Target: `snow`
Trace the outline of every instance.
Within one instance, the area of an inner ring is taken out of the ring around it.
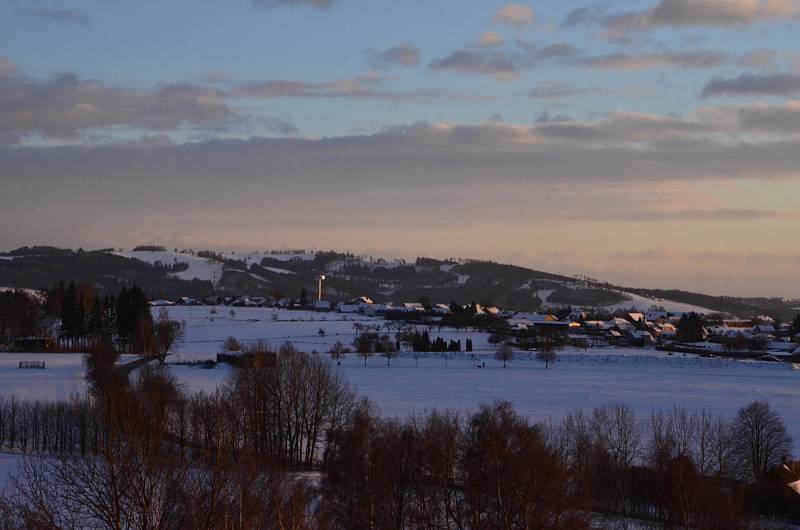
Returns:
[[[292,271],[284,269],[273,267],[264,267],[265,269],[278,274],[292,275],[296,275],[296,273]]]
[[[3,486],[7,483],[11,475],[16,473],[19,464],[23,457],[23,455],[19,453],[0,452],[0,490],[2,490]]]
[[[79,354],[31,353],[0,353],[0,395],[9,396],[14,395],[17,399],[24,400],[42,399],[47,400],[68,398],[73,395],[84,395],[87,390],[84,374],[83,356]],[[45,369],[19,369],[19,361],[43,361],[47,364]]]
[[[371,398],[386,416],[404,416],[438,408],[473,408],[497,399],[509,400],[524,414],[533,420],[558,419],[576,408],[589,409],[609,403],[624,402],[630,404],[643,420],[653,411],[679,406],[731,417],[743,406],[753,400],[766,400],[781,414],[793,437],[800,442],[800,374],[787,364],[708,358],[633,348],[566,349],[559,354],[559,361],[547,369],[529,352],[517,352],[517,358],[505,368],[493,356],[493,350],[485,333],[432,327],[430,331],[432,337],[465,341],[467,337],[473,338],[475,353],[443,354],[404,352],[388,366],[379,354],[368,360],[366,368],[356,354],[349,354],[338,369],[360,394]],[[277,323],[271,320],[271,310],[262,308],[237,308],[235,318],[223,313],[210,322],[209,308],[200,307],[187,324],[187,338],[176,357],[187,359],[213,359],[225,338],[230,334],[242,340],[264,339],[275,345],[290,341],[301,350],[324,352],[338,339],[348,346],[355,335],[353,322],[380,326],[383,321],[358,315],[322,314],[305,311],[281,311]],[[220,366],[210,370],[194,367],[175,367],[176,374],[190,389],[212,391],[228,376],[229,370]],[[327,331],[323,338],[316,333],[320,326]],[[178,307],[169,311],[181,310],[184,316],[188,308]],[[485,362],[486,368],[475,367]]]
[[[189,265],[187,270],[171,274],[171,276],[183,280],[191,280],[196,279],[206,281],[213,281],[216,276],[217,281],[222,277],[223,264],[209,259],[199,257],[184,253],[167,251],[163,252],[137,251],[131,251],[127,252],[116,252],[115,254],[125,257],[137,259],[144,262],[152,264],[158,261],[165,265],[170,265],[176,262],[181,263],[185,263]]]
[[[534,295],[534,296],[539,298],[542,302],[543,303],[547,303],[550,296],[553,294],[554,290],[552,289],[549,289],[545,290],[537,290]]]
[[[42,291],[34,289],[10,287],[4,286],[0,286],[0,292],[17,291],[21,291],[25,293],[30,297],[35,298],[41,300],[45,300],[45,293]]]
[[[457,281],[458,285],[462,285],[466,284],[469,280],[470,279],[470,275],[464,274],[458,274],[458,276]]]
[[[349,346],[356,334],[353,324],[357,322],[367,325],[381,326],[386,333],[385,320],[357,314],[324,313],[311,311],[275,310],[271,308],[243,307],[232,308],[221,306],[215,309],[210,306],[174,306],[167,309],[170,318],[184,321],[186,325],[186,336],[175,357],[181,360],[200,360],[215,359],[225,339],[230,335],[241,341],[263,340],[276,347],[288,341],[304,351],[328,351],[337,340]],[[157,315],[161,308],[153,308],[153,314]],[[319,335],[320,328],[326,332],[324,336]]]
[[[440,270],[443,272],[451,272],[453,268],[457,266],[458,265],[454,263],[450,263],[448,264],[444,264],[440,266]]]
[[[671,356],[649,350],[568,350],[560,355],[559,362],[549,368],[531,358],[512,361],[506,369],[490,355],[485,356],[486,368],[476,368],[466,353],[458,359],[445,359],[433,354],[417,361],[408,357],[393,360],[390,368],[381,358],[371,359],[366,368],[357,356],[349,357],[342,368],[343,373],[359,392],[373,400],[386,416],[400,416],[440,408],[470,408],[499,399],[512,401],[519,411],[535,421],[562,417],[575,408],[591,408],[614,402],[628,402],[642,419],[655,410],[681,406],[690,409],[702,408],[711,413],[733,417],[741,407],[754,400],[767,400],[781,415],[795,440],[800,441],[800,374],[792,371],[788,365],[701,358],[693,356]]]
[[[610,305],[602,306],[600,308],[610,311],[624,311],[634,307],[641,311],[646,311],[654,306],[663,307],[667,312],[674,313],[686,313],[693,312],[707,314],[712,314],[718,312],[713,310],[699,306],[662,299],[654,299],[627,292],[621,292],[631,299]]]

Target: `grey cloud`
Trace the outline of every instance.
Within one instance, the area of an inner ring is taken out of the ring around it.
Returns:
[[[614,53],[584,57],[579,59],[577,63],[593,68],[616,69],[646,69],[658,66],[667,66],[685,69],[702,69],[717,66],[727,61],[727,55],[722,52],[712,50],[702,51],[674,52],[633,54],[625,53]]]
[[[609,14],[604,6],[596,5],[575,9],[568,13],[562,23],[565,27],[582,24],[598,24],[609,28],[621,30],[644,30],[661,27],[680,26],[741,27],[761,21],[776,21],[797,18],[800,13],[800,4],[795,0],[662,0],[648,9]]]
[[[552,115],[547,111],[543,111],[538,114],[534,119],[534,123],[539,124],[544,124],[561,123],[574,121],[574,119],[570,116],[568,114],[562,113]]]
[[[38,8],[28,8],[17,11],[20,16],[46,23],[65,23],[76,24],[86,28],[90,26],[88,15],[83,11],[75,9],[60,9]]]
[[[771,70],[775,68],[775,62],[778,57],[778,53],[773,50],[763,50],[754,50],[744,54],[737,60],[737,64],[749,68],[755,68],[765,70]]]
[[[388,128],[376,134],[311,140],[289,139],[215,140],[200,143],[169,146],[128,146],[0,148],[0,180],[6,189],[13,189],[16,182],[44,180],[66,186],[71,182],[102,174],[112,181],[134,179],[141,186],[143,178],[157,180],[166,171],[183,184],[212,182],[224,175],[227,183],[256,184],[303,189],[314,187],[343,190],[351,186],[424,186],[452,184],[495,183],[498,179],[522,182],[580,182],[673,181],[746,177],[755,178],[797,177],[800,164],[800,142],[787,140],[752,143],[691,134],[704,127],[671,119],[647,121],[639,118],[621,117],[596,126],[569,123],[524,127],[490,124],[475,126],[448,126],[420,123],[409,126]],[[675,131],[673,138],[663,132],[669,127]]]
[[[229,97],[252,98],[346,98],[397,101],[428,100],[446,97],[460,97],[437,89],[419,89],[404,91],[394,91],[385,88],[386,77],[378,75],[366,75],[352,78],[328,82],[317,83],[289,80],[252,81],[238,84],[225,94]]]
[[[744,73],[737,77],[727,78],[717,76],[713,78],[706,84],[701,93],[702,97],[726,96],[740,96],[744,95],[751,96],[789,96],[800,94],[800,74],[782,73],[762,74]]]
[[[599,5],[591,5],[574,9],[568,12],[562,22],[562,26],[569,27],[594,23],[601,19],[606,13],[605,6]]]
[[[689,221],[745,221],[768,220],[781,220],[800,219],[800,211],[759,209],[729,208],[720,208],[716,209],[700,209],[661,211],[651,209],[645,210],[636,210],[624,212],[618,212],[615,217],[622,220],[638,222],[661,222],[668,221],[672,222]]]
[[[410,66],[414,66],[418,64],[421,56],[421,51],[416,47],[408,43],[402,43],[381,51],[370,50],[367,54],[373,66],[379,68],[384,68],[393,65]]]
[[[435,70],[452,70],[475,73],[495,75],[503,75],[514,74],[520,68],[514,57],[502,51],[495,51],[468,49],[459,49],[444,57],[432,60],[429,66]]]
[[[434,59],[430,64],[430,68],[437,70],[451,70],[472,73],[495,75],[510,75],[548,62],[579,67],[622,70],[664,67],[687,69],[702,69],[720,65],[728,61],[727,54],[716,50],[703,50],[668,52],[614,53],[595,55],[583,51],[568,43],[556,43],[542,46],[538,43],[518,40],[518,50],[503,49],[461,48],[442,58]]]
[[[10,75],[16,71],[16,67],[13,62],[3,57],[0,57],[0,79],[4,76]]]
[[[296,7],[303,6],[310,7],[322,10],[326,10],[334,4],[335,0],[252,0],[253,4],[258,7],[265,7],[269,8],[282,7]]]
[[[448,97],[476,100],[477,96],[453,94],[437,89],[423,89],[396,91],[386,88],[387,77],[371,75],[320,83],[286,80],[271,80],[229,84],[225,89],[184,83],[163,84],[149,90],[133,90],[110,86],[98,81],[80,79],[71,73],[44,80],[33,79],[19,73],[10,61],[0,59],[0,142],[15,143],[29,137],[72,138],[85,131],[104,127],[119,126],[166,132],[185,126],[206,130],[238,130],[268,131],[280,134],[293,134],[298,131],[287,120],[273,117],[261,118],[245,115],[230,106],[229,101],[244,98],[261,99],[284,98],[342,98],[398,102],[426,100]]]
[[[13,74],[0,77],[0,139],[13,142],[32,134],[48,137],[65,138],[75,136],[79,131],[96,127],[127,125],[153,130],[173,129],[183,124],[205,126],[222,124],[236,118],[235,113],[212,92],[206,89],[186,84],[163,85],[152,91],[136,91],[110,87],[99,82],[82,80],[70,73],[43,81],[36,80]]]
[[[584,91],[573,86],[560,82],[550,82],[546,83],[543,83],[530,90],[527,95],[532,98],[537,99],[551,99],[568,98],[585,92]]]
[[[746,130],[759,131],[763,131],[780,134],[796,134],[800,133],[800,104],[793,104],[777,106],[757,105],[740,108],[737,113],[737,117],[741,127]]]

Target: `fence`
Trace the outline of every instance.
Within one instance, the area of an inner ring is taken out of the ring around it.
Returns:
[[[18,369],[45,369],[46,366],[44,361],[20,361]]]

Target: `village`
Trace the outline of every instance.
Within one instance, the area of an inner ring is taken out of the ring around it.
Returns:
[[[719,313],[677,312],[655,307],[643,312],[634,307],[627,310],[610,311],[596,308],[575,308],[571,306],[551,306],[540,312],[517,311],[473,303],[469,304],[420,302],[376,303],[366,295],[336,303],[326,300],[320,283],[316,301],[309,301],[305,289],[298,298],[272,299],[268,297],[230,296],[209,297],[202,300],[182,297],[176,301],[156,300],[150,302],[152,307],[194,306],[266,307],[274,310],[332,312],[344,315],[358,315],[431,327],[470,327],[491,333],[495,343],[507,342],[523,349],[537,349],[537,341],[548,340],[559,346],[572,346],[582,348],[628,347],[653,348],[663,351],[754,359],[773,362],[800,362],[800,317],[791,322],[781,322],[767,315],[750,318],[739,318]]]

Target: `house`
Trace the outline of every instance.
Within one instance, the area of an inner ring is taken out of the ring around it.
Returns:
[[[668,311],[648,311],[645,315],[646,320],[652,322],[656,322],[663,319],[668,319],[670,315]]]
[[[584,312],[578,309],[573,309],[566,318],[572,321],[582,321],[589,317],[588,316],[585,312]]]
[[[396,309],[393,305],[389,304],[375,304],[370,305],[365,308],[364,313],[369,316],[382,316],[392,311],[395,311]]]
[[[645,321],[645,315],[641,313],[628,313],[625,315],[625,319],[634,324],[640,323],[644,323]]]
[[[422,304],[417,302],[413,303],[407,303],[409,302],[401,304],[400,311],[409,313],[416,312],[425,312],[425,308]]]
[[[632,332],[636,329],[633,323],[623,318],[616,317],[606,322],[608,328],[615,328],[623,332]]]
[[[754,335],[774,335],[776,332],[774,325],[770,324],[761,323],[757,324],[751,328],[751,333]]]
[[[591,321],[585,320],[582,325],[586,328],[589,329],[598,329],[603,330],[601,329],[606,329],[607,325],[606,322],[602,321]]]
[[[337,307],[337,310],[341,313],[365,313],[369,307],[375,303],[368,297],[362,296],[345,302],[340,302]]]
[[[186,297],[180,297],[179,302],[180,304],[185,305],[199,305],[202,303],[201,302],[192,298]]]
[[[432,312],[440,314],[448,314],[451,312],[450,307],[449,305],[443,304],[436,304],[431,308]]]
[[[317,300],[313,305],[313,310],[321,312],[326,312],[330,311],[332,307],[330,302],[327,300]]]
[[[168,300],[158,299],[159,300],[154,300],[149,302],[149,305],[153,307],[157,307],[170,306],[174,305],[174,303]]]

